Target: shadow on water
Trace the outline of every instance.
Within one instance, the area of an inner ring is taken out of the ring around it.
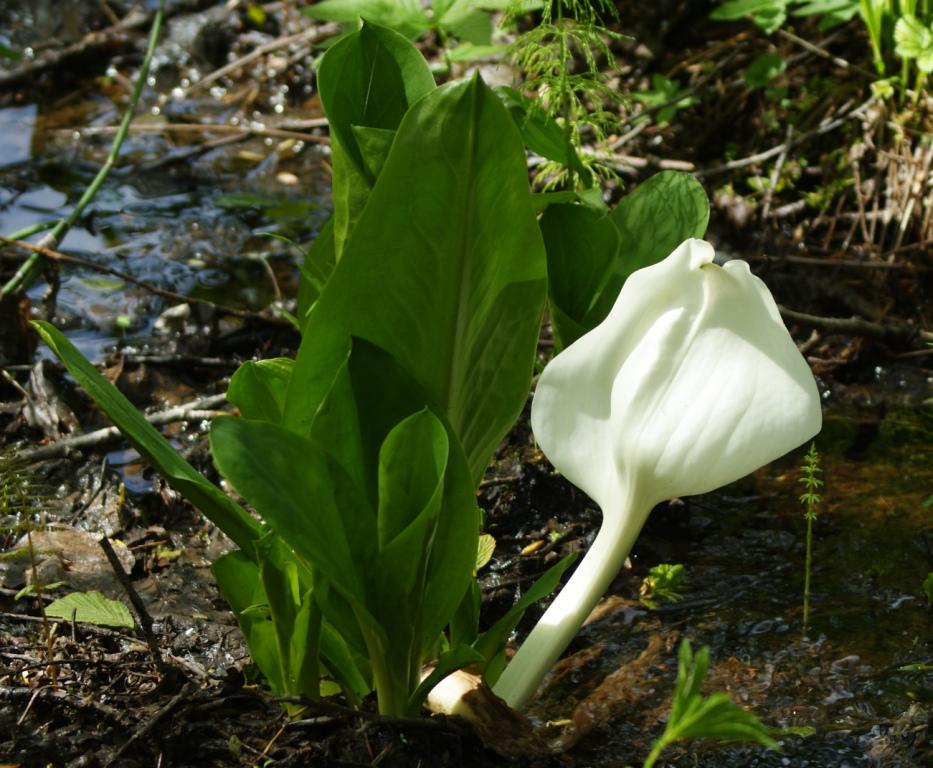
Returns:
[[[886,767],[930,765],[929,715],[933,701],[930,664],[933,653],[933,613],[921,586],[933,563],[933,476],[933,417],[927,408],[867,409],[832,403],[818,442],[826,484],[814,537],[810,628],[801,627],[805,529],[797,472],[802,452],[720,492],[656,509],[637,546],[631,575],[619,581],[598,618],[584,629],[571,656],[562,661],[534,714],[542,721],[570,720],[575,766],[635,766],[664,725],[676,670],[676,649],[681,637],[710,647],[713,661],[705,690],[723,690],[770,726],[814,729],[812,736],[780,736],[782,751],[692,743],[679,751],[671,749],[661,764],[721,768],[753,766]],[[657,562],[685,563],[689,578],[683,601],[650,611],[636,601],[638,580]]]
[[[151,286],[241,309],[261,309],[272,301],[275,289],[269,273],[275,274],[285,295],[294,295],[299,251],[282,240],[268,237],[268,232],[301,244],[309,241],[329,214],[329,180],[318,148],[299,141],[254,137],[186,154],[195,139],[181,135],[130,132],[117,165],[83,217],[64,239],[59,250],[131,274]],[[117,124],[125,94],[107,90],[116,86],[104,84],[103,92],[77,92],[49,102],[28,103],[0,108],[0,234],[9,235],[20,229],[67,216],[106,158],[113,133],[97,130]],[[83,267],[66,266],[62,272],[54,319],[92,360],[117,345],[150,346],[156,318],[173,302],[116,277]],[[165,121],[167,112],[184,108],[184,122],[213,121],[219,102],[213,99],[156,105],[159,97],[148,91],[134,125]],[[39,283],[28,292],[33,304],[39,303],[47,287]],[[0,276],[10,277],[16,263],[6,259],[0,265]]]

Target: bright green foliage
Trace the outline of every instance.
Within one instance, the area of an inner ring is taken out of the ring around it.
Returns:
[[[515,66],[523,75],[524,89],[534,94],[536,103],[543,113],[558,121],[563,131],[567,157],[581,147],[583,133],[590,132],[598,144],[619,125],[617,106],[622,97],[618,90],[608,85],[600,71],[600,61],[615,61],[608,42],[622,37],[600,24],[600,12],[613,17],[616,12],[614,6],[605,0],[550,0],[543,5],[541,23],[519,36],[512,46],[511,57]],[[580,174],[574,166],[552,161],[541,165],[534,180],[548,189],[564,186],[570,189],[583,189],[593,185],[592,173]],[[603,176],[613,176],[613,171],[590,154],[582,154],[581,159],[590,171]],[[585,65],[578,71],[573,65],[578,60]]]
[[[550,205],[542,216],[540,224],[547,250],[551,318],[560,341],[565,346],[596,326],[606,317],[627,277],[636,270],[660,261],[686,239],[702,237],[706,230],[709,214],[708,200],[702,186],[689,174],[672,171],[663,171],[651,177],[623,199],[613,211],[605,212],[579,205],[563,203]]]
[[[364,24],[360,30],[343,38],[330,48],[321,61],[318,78],[321,100],[329,119],[334,177],[332,194],[334,207],[333,219],[334,261],[339,259],[346,241],[366,202],[387,155],[397,128],[410,105],[435,88],[433,77],[425,60],[400,33],[370,24]]]
[[[678,111],[698,103],[698,99],[690,95],[691,91],[687,89],[682,89],[679,83],[660,74],[653,74],[651,80],[651,88],[631,95],[633,99],[643,104],[648,108],[659,108],[654,120],[660,125],[668,124]]]
[[[183,459],[178,453],[123,395],[88,362],[69,340],[50,324],[43,321],[35,321],[33,325],[42,339],[65,365],[77,382],[107,414],[124,436],[148,463],[155,467],[172,486],[216,524],[242,549],[251,555],[255,541],[261,531],[260,524]]]
[[[757,57],[746,69],[744,73],[744,78],[749,87],[755,89],[764,87],[773,79],[786,70],[786,62],[778,55],[771,53],[765,53]]]
[[[771,33],[781,26],[786,19],[786,10],[787,0],[728,0],[710,14],[711,19],[719,21],[729,21],[747,18],[751,20],[760,28],[767,33]]]
[[[74,592],[56,600],[45,607],[46,616],[53,617],[101,626],[120,628],[131,628],[135,625],[133,619],[127,607],[121,601],[110,599],[95,590],[88,592]]]
[[[640,602],[647,607],[655,609],[664,603],[674,603],[679,602],[683,599],[682,590],[687,580],[686,568],[681,564],[659,564],[651,568],[648,575],[644,579],[640,588]]]
[[[806,491],[798,497],[805,508],[805,518],[807,522],[804,593],[803,614],[803,625],[807,627],[809,616],[810,582],[812,551],[812,533],[813,523],[817,516],[816,507],[821,502],[821,497],[818,492],[823,483],[818,476],[822,471],[819,465],[819,455],[816,450],[815,443],[811,443],[810,449],[806,455],[801,470],[800,483],[804,484]]]
[[[477,79],[446,85],[415,104],[406,116],[371,197],[322,296],[310,312],[285,408],[289,427],[301,433],[310,426],[335,361],[339,361],[347,336],[364,338],[394,355],[438,406],[463,446],[474,482],[478,482],[495,448],[519,413],[527,395],[545,290],[544,254],[527,187],[527,173],[518,130],[496,96]]]
[[[316,19],[353,24],[362,18],[369,22],[394,30],[410,39],[414,39],[430,31],[435,31],[443,40],[450,36],[475,45],[489,45],[492,33],[492,18],[488,11],[502,9],[508,4],[508,0],[431,0],[427,7],[419,0],[324,0],[302,10],[304,14]]]
[[[924,87],[926,75],[933,71],[933,4],[926,0],[728,0],[709,14],[713,20],[727,21],[747,18],[768,34],[779,28],[786,20],[788,13],[796,17],[821,16],[819,28],[825,30],[848,21],[857,15],[862,19],[870,41],[873,64],[879,76],[886,77],[892,56],[901,59],[900,85],[902,92],[909,86],[911,61],[917,67],[913,86],[915,102]],[[891,91],[881,85],[872,89],[881,94]]]
[[[309,253],[302,280],[301,317],[305,335],[296,361],[277,359],[246,363],[235,373],[227,393],[242,417],[217,419],[210,433],[215,465],[260,516],[259,523],[188,465],[149,423],[53,327],[36,324],[44,339],[146,459],[242,547],[213,564],[218,584],[234,610],[257,665],[277,694],[318,697],[323,680],[339,686],[353,703],[375,688],[381,712],[411,715],[434,682],[468,662],[499,668],[506,639],[530,601],[524,601],[485,634],[478,635],[479,516],[474,493],[488,460],[526,401],[546,290],[545,252],[534,214],[516,108],[511,111],[477,78],[436,89],[418,52],[395,32],[366,25],[330,49],[320,71],[320,88],[342,160],[334,164],[335,215]],[[552,568],[526,595],[541,596],[554,587],[569,559]],[[421,670],[426,661],[436,661],[435,672],[422,683]],[[548,125],[537,124],[541,137],[548,138]]]
[[[679,740],[712,738],[720,740],[753,742],[769,748],[777,748],[777,744],[768,734],[768,729],[751,713],[732,702],[726,694],[718,692],[703,698],[701,688],[709,666],[709,647],[704,647],[694,655],[688,640],[684,639],[680,647],[677,678],[671,709],[664,732],[654,743],[651,751],[642,768],[651,768],[666,747]]]

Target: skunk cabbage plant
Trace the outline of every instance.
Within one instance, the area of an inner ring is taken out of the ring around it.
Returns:
[[[605,517],[593,545],[506,669],[493,690],[515,708],[531,696],[618,572],[653,506],[670,498],[707,492],[738,479],[812,438],[821,427],[820,399],[812,374],[783,324],[771,294],[743,261],[729,261],[723,268],[713,263],[714,249],[703,240],[686,240],[663,261],[631,274],[606,320],[557,355],[540,376],[532,407],[531,424],[538,443],[555,467],[597,502]]]

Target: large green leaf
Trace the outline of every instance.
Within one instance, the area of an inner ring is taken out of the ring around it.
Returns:
[[[218,526],[250,557],[254,557],[253,546],[260,533],[260,526],[244,509],[234,502],[183,459],[171,445],[113,385],[99,373],[68,339],[50,324],[43,321],[34,321],[33,325],[46,344],[62,362],[78,383],[110,418],[129,442],[180,494],[197,507]]]
[[[339,463],[314,443],[272,423],[231,417],[214,419],[210,435],[211,451],[218,469],[297,554],[349,598],[364,602],[364,579],[360,568],[376,555],[376,543],[372,531],[375,514]]]
[[[309,315],[286,402],[288,426],[306,435],[321,401],[308,382],[325,378],[321,348],[336,348],[341,338],[356,336],[380,346],[407,368],[450,424],[466,452],[473,481],[478,482],[495,448],[519,413],[527,396],[546,285],[543,247],[531,205],[523,147],[517,129],[501,103],[479,78],[439,88],[415,104],[406,114],[369,201],[326,288]]]
[[[397,128],[410,105],[435,88],[434,79],[424,58],[405,37],[385,27],[364,23],[359,31],[346,36],[330,48],[321,60],[318,76],[320,95],[330,124],[333,168],[334,238],[336,260],[340,258],[346,241],[364,207]]]
[[[323,0],[303,9],[303,13],[316,19],[346,23],[355,23],[362,19],[394,30],[408,38],[414,39],[430,28],[430,21],[423,8],[420,0]]]
[[[216,581],[224,597],[232,609],[248,646],[251,658],[265,678],[273,692],[279,695],[292,695],[300,692],[288,688],[285,661],[279,652],[278,635],[269,614],[267,599],[260,579],[259,566],[240,551],[234,551],[225,554],[215,560],[211,567]]]
[[[687,238],[703,238],[709,219],[709,202],[704,189],[692,175],[676,171],[661,171],[644,182],[622,200],[610,215],[620,232],[621,239],[620,262],[617,272],[625,277],[638,269],[656,263],[667,256]],[[605,309],[606,314],[617,296],[617,289]]]
[[[263,360],[245,362],[235,372],[228,387],[227,399],[238,407],[244,417],[277,423],[281,422],[288,385],[294,361],[290,358],[272,358]]]
[[[586,188],[592,184],[592,174],[583,164],[573,146],[568,143],[565,132],[553,117],[548,114],[533,100],[512,87],[506,86],[496,86],[494,91],[506,107],[521,132],[522,138],[530,150],[535,153],[572,169]]]
[[[566,346],[595,326],[604,318],[602,296],[615,290],[618,294],[617,272],[620,237],[618,228],[607,214],[582,205],[563,203],[549,206],[539,220],[546,247],[549,280],[548,288],[552,322],[562,345]]]
[[[301,328],[303,329],[308,313],[320,295],[336,264],[336,251],[333,216],[330,216],[306,252],[302,262],[297,302],[297,314]]]
[[[420,597],[421,606],[419,643],[431,644],[450,620],[471,580],[476,549],[479,522],[468,465],[454,431],[438,411],[429,416],[424,407],[439,408],[405,368],[383,350],[363,340],[353,338],[352,351],[316,413],[310,434],[311,440],[333,455],[365,493],[370,507],[377,510],[376,537],[381,527],[382,558],[399,557],[410,560],[422,552],[408,538],[407,542],[396,541],[402,518],[410,519],[424,507],[413,502],[408,509],[402,506],[405,496],[427,499],[436,489],[433,484],[439,467],[443,464],[443,503],[433,531],[430,549],[423,553],[428,559]],[[418,424],[425,432],[420,438],[400,440],[409,433],[397,429],[418,411],[423,414]],[[381,565],[369,569],[375,574],[375,582],[370,582],[370,595],[381,586]],[[436,416],[448,434],[441,440]],[[376,596],[371,602],[378,604],[386,601]],[[392,623],[392,616],[385,616],[386,623]]]

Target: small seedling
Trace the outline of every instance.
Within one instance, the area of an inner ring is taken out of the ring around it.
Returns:
[[[808,627],[810,595],[810,581],[812,554],[812,535],[813,523],[817,516],[816,506],[821,502],[821,496],[817,493],[823,483],[818,476],[822,471],[819,465],[819,455],[815,448],[815,444],[811,443],[810,449],[806,455],[801,470],[801,475],[799,482],[803,483],[806,489],[799,497],[801,503],[805,508],[805,518],[807,522],[806,541],[805,571],[803,605],[803,626]]]
[[[640,602],[648,608],[657,609],[661,604],[679,602],[683,599],[682,590],[687,580],[686,570],[683,564],[672,564],[662,563],[651,568],[648,575],[644,579],[640,588]]]
[[[688,739],[713,738],[722,740],[752,742],[774,749],[779,745],[768,734],[768,729],[754,715],[731,701],[725,693],[717,692],[705,698],[700,692],[709,664],[709,647],[703,647],[694,655],[689,641],[684,638],[679,651],[677,679],[671,709],[664,732],[653,744],[650,753],[643,764],[643,768],[652,768],[663,750],[676,741]]]

